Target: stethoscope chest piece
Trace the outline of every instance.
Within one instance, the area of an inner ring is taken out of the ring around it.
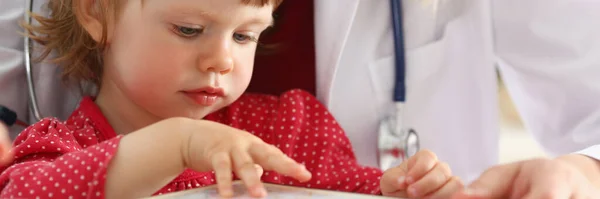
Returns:
[[[395,114],[394,115],[386,117],[381,123],[378,130],[378,143],[379,165],[382,170],[388,169],[400,163],[416,153],[420,149],[418,136],[416,131],[411,128],[404,128],[404,124],[402,124],[402,118]]]

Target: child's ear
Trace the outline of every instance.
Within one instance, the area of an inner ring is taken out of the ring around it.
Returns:
[[[109,9],[103,9],[103,4],[105,0],[73,0],[73,6],[74,12],[79,23],[86,31],[90,35],[92,39],[99,43],[104,39],[107,39],[108,35],[103,35],[109,32],[103,28],[108,28],[109,16],[111,16],[107,13],[103,13],[104,11]]]

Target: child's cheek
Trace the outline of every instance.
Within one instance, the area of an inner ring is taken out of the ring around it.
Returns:
[[[231,83],[234,88],[238,89],[242,89],[242,93],[247,88],[251,80],[253,72],[254,62],[254,53],[247,53],[234,56],[235,64],[234,69],[232,72],[232,78]]]
[[[129,71],[135,74],[137,81],[136,83],[147,88],[177,87],[176,83],[182,79],[182,75],[185,65],[182,61],[187,60],[183,57],[186,53],[173,46],[166,43],[154,41],[156,42],[151,42],[152,45],[147,45],[151,43],[140,44],[140,48],[138,49],[134,59],[132,61],[134,62],[131,67],[134,71]]]
[[[235,71],[239,75],[236,77],[234,77],[232,83],[235,88],[238,89],[243,93],[247,88],[248,87],[251,80],[252,72],[252,68],[242,68],[244,69],[240,69],[240,71]]]

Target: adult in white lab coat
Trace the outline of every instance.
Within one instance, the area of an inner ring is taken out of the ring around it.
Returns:
[[[404,125],[415,129],[420,137],[421,148],[431,149],[443,160],[450,164],[454,172],[469,182],[487,168],[497,163],[499,135],[496,68],[500,71],[526,126],[549,154],[558,155],[576,152],[600,159],[600,147],[585,148],[600,143],[600,19],[600,1],[572,0],[439,0],[437,20],[426,5],[437,1],[403,0],[407,69],[407,96]],[[326,104],[350,137],[360,162],[374,166],[377,162],[377,129],[381,120],[395,110],[392,99],[394,76],[394,53],[389,0],[328,0],[315,2],[316,6],[317,96]]]
[[[486,169],[496,164],[498,159],[498,124],[496,68],[499,68],[527,127],[550,154],[557,155],[578,152],[596,158],[600,158],[600,147],[584,148],[600,143],[600,36],[600,1],[576,0],[439,0],[438,17],[433,17],[425,3],[436,1],[404,0],[407,71],[407,95],[404,123],[419,132],[421,147],[435,151],[439,158],[451,165],[453,172],[467,181],[475,179]],[[389,0],[317,0],[315,6],[317,96],[332,112],[347,133],[353,145],[358,159],[363,164],[377,167],[377,129],[380,121],[394,110],[392,98],[394,64]],[[0,103],[15,109],[26,120],[28,105],[22,56],[22,41],[17,34],[17,20],[21,19],[24,8],[21,0],[4,0],[0,9],[0,21],[2,29],[0,33]],[[34,72],[42,112],[65,118],[76,103],[76,96],[60,93],[57,70],[50,66],[38,66]],[[504,173],[504,167],[496,167],[493,171]],[[34,7],[39,8],[44,1],[37,0]]]

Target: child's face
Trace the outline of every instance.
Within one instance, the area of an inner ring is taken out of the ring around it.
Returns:
[[[244,92],[250,82],[258,36],[272,23],[273,4],[262,7],[242,4],[240,0],[152,0],[134,1],[126,0],[113,30],[109,35],[101,93],[116,93],[115,96],[123,96],[123,100],[129,100],[144,111],[161,118],[180,116],[199,119],[214,111],[230,104]],[[111,92],[102,92],[107,88]]]

